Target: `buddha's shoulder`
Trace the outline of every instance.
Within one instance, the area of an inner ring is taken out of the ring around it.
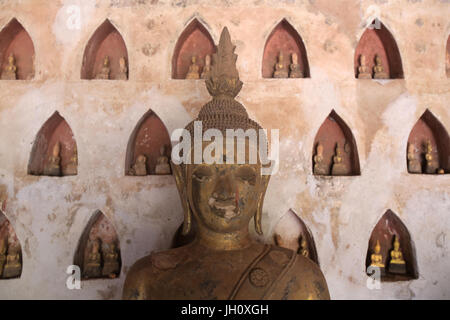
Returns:
[[[151,254],[140,259],[135,262],[130,269],[127,274],[124,286],[123,295],[123,299],[148,299],[147,294],[147,289],[157,282],[160,275],[169,272],[177,267],[187,256],[187,251],[182,247],[159,252],[152,252]]]

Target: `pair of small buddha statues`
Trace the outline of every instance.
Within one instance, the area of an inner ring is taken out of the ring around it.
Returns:
[[[45,165],[43,174],[49,176],[57,176],[76,175],[77,173],[78,160],[77,149],[76,144],[73,149],[72,154],[65,168],[61,168],[61,158],[60,154],[61,148],[61,144],[58,140],[54,145],[52,149],[52,153],[49,157],[46,165]]]
[[[376,79],[389,79],[389,75],[388,74],[384,69],[383,64],[382,66],[382,61],[379,55],[375,55],[375,64],[373,68],[373,78]],[[372,73],[370,69],[367,65],[366,63],[366,59],[365,55],[361,55],[360,58],[360,65],[358,68],[358,79],[372,79]]]
[[[17,67],[15,63],[15,58],[12,52],[10,54],[8,57],[8,61],[7,65],[4,68],[1,74],[1,80],[17,80]]]
[[[336,143],[335,152],[334,156],[332,157],[331,176],[342,176],[350,174],[349,168],[343,163],[342,149],[339,143]],[[324,162],[323,153],[323,145],[319,142],[316,148],[316,153],[313,158],[314,165],[313,170],[314,175],[330,175],[330,167]]]
[[[102,244],[101,239],[97,238],[89,241],[87,248],[91,248],[90,249],[85,260],[82,274],[84,279],[95,278],[103,278],[101,277],[115,278],[119,275],[120,269],[120,262],[119,255],[116,244],[114,242]]]
[[[110,61],[108,56],[104,56],[103,63],[102,67],[98,73],[96,74],[95,79],[107,80],[111,79],[110,76],[111,69],[110,68]],[[119,60],[119,69],[114,79],[117,80],[127,80],[128,78],[128,69],[125,57],[121,57]]]
[[[21,249],[16,237],[10,230],[7,237],[2,237],[0,240],[0,279],[7,279],[16,278],[20,276],[22,271],[21,254]],[[9,223],[10,222],[6,221],[5,226],[9,230]]]
[[[439,164],[438,160],[433,155],[433,148],[430,140],[427,140],[425,144],[425,152],[423,156],[425,164],[423,167],[422,161],[418,158],[414,144],[410,143],[408,145],[407,159],[408,161],[408,172],[410,173],[445,174],[444,169],[439,168]]]
[[[406,265],[400,245],[399,237],[395,234],[394,239],[393,248],[390,252],[390,259],[388,263],[388,267],[386,269],[383,256],[381,253],[381,247],[378,239],[371,255],[371,262],[370,266],[380,268],[381,275],[385,275],[386,273],[397,274],[406,274],[407,270],[406,269]]]
[[[273,74],[273,78],[303,78],[304,76],[303,72],[302,71],[298,62],[298,56],[295,52],[291,54],[292,63],[289,65],[289,69],[285,66],[283,53],[280,51],[278,56],[277,58],[277,62],[275,65],[275,70]]]
[[[205,63],[203,67],[201,74],[200,71],[200,67],[197,63],[197,56],[195,56],[195,55],[191,57],[191,65],[190,65],[187,73],[185,78],[188,79],[205,79],[209,76],[211,69],[211,56],[207,54],[205,57]]]
[[[160,148],[160,155],[157,160],[155,168],[155,175],[164,175],[171,174],[171,170],[169,162],[169,157],[165,156],[166,150],[166,146],[162,145]],[[147,167],[147,157],[143,154],[139,154],[136,158],[135,164],[132,167],[129,172],[129,175],[144,176],[148,174]]]

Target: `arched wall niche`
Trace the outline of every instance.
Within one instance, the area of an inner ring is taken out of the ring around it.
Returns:
[[[178,38],[174,51],[172,59],[172,79],[185,79],[191,64],[192,55],[197,57],[197,64],[199,67],[199,74],[201,74],[205,63],[205,56],[215,53],[215,47],[214,42],[210,34],[203,24],[195,17],[187,26]]]
[[[360,175],[360,170],[359,159],[356,142],[351,130],[337,113],[333,109],[319,129],[314,141],[314,145],[312,161],[313,174],[319,176],[338,175],[345,176]],[[339,143],[341,151],[342,166],[336,166],[333,170],[333,160],[336,153],[336,148]],[[318,147],[319,143],[322,146],[323,150],[321,162],[318,156],[319,152]]]
[[[450,35],[449,35],[447,40],[446,51],[446,74],[449,79],[450,77]]]
[[[418,272],[415,251],[410,234],[406,227],[397,215],[389,209],[381,218],[372,231],[369,242],[366,259],[366,271],[372,262],[372,255],[375,251],[375,248],[378,240],[380,247],[380,254],[382,258],[381,260],[385,267],[381,268],[381,281],[402,281],[416,279],[418,278]],[[400,244],[400,250],[402,253],[405,264],[400,274],[398,268],[391,270],[391,253],[394,247],[394,242],[396,236]]]
[[[113,225],[107,217],[98,209],[90,219],[81,236],[74,257],[74,264],[81,268],[82,279],[111,278],[116,278],[120,276],[122,263],[120,249],[120,243],[117,234]]]
[[[171,174],[170,167],[162,164],[162,167],[167,169],[165,170],[157,170],[157,166],[164,157],[168,166],[171,153],[171,143],[169,134],[166,127],[159,117],[150,109],[139,121],[132,133],[128,142],[125,165],[125,175],[142,175],[165,174]],[[136,168],[138,157],[143,154],[145,158],[145,171],[140,174]],[[161,155],[161,147],[164,147],[164,151]]]
[[[106,79],[103,77],[99,76],[102,72],[105,57],[109,57],[109,79],[114,80],[128,80],[128,63],[129,63],[127,50],[125,42],[123,38],[119,32],[107,18],[96,30],[86,45],[83,57],[81,72],[81,79]],[[120,58],[124,58],[124,67],[121,67],[120,62]]]
[[[398,79],[404,77],[401,56],[398,47],[394,38],[390,31],[385,26],[381,21],[374,20],[372,24],[375,28],[367,28],[361,37],[355,51],[354,62],[354,67],[355,77],[358,78],[358,69],[360,65],[360,58],[363,54],[366,58],[366,65],[373,78],[373,68],[375,65],[375,56],[378,55],[381,59],[384,70],[387,74],[389,79]]]
[[[8,80],[15,80],[5,73],[5,68],[7,68],[9,63],[9,57],[12,53],[15,61],[14,64],[16,67],[15,78],[18,80],[31,80],[34,76],[34,67],[35,49],[31,38],[28,33],[18,21],[16,18],[13,18],[3,29],[0,33],[0,47],[1,79]]]
[[[39,131],[35,139],[31,153],[28,168],[28,174],[33,175],[64,176],[73,175],[77,175],[78,158],[76,142],[72,131],[65,119],[56,111],[44,124]],[[57,153],[58,146],[59,144],[59,152]]]
[[[291,209],[289,209],[278,222],[274,229],[274,241],[276,245],[290,249],[310,259],[314,262],[319,265],[319,262],[315,243],[311,232],[302,219]]]
[[[281,50],[284,57],[284,64],[286,69],[289,70],[290,64],[292,63],[291,56],[292,53],[296,53],[298,57],[298,62],[300,69],[303,73],[303,77],[308,78],[310,77],[309,63],[308,62],[306,49],[302,39],[298,32],[294,28],[286,19],[283,19],[273,30],[267,39],[264,49],[262,67],[262,74],[263,78],[273,78],[275,69],[275,65],[278,61],[278,56]]]
[[[9,279],[20,278],[22,271],[22,252],[20,242],[16,235],[16,234],[12,225],[2,211],[0,209],[0,280],[5,279]]]
[[[450,138],[445,128],[439,120],[427,109],[415,124],[409,136],[406,154],[407,152],[407,169],[409,173],[426,173],[430,174],[445,173],[450,173]],[[432,158],[428,163],[426,158],[428,141],[429,141],[432,149],[430,153]]]

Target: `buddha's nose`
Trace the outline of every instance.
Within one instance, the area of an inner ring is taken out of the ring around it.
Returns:
[[[235,198],[235,194],[233,180],[230,174],[221,174],[216,184],[215,188],[213,192],[213,197],[218,200],[222,200],[223,201],[233,199]]]

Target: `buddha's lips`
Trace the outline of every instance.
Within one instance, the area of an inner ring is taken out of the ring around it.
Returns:
[[[226,220],[230,220],[235,217],[239,215],[239,209],[236,205],[236,200],[234,199],[224,200],[218,200],[212,197],[211,197],[208,202],[213,211],[214,212],[221,217],[225,218]]]

